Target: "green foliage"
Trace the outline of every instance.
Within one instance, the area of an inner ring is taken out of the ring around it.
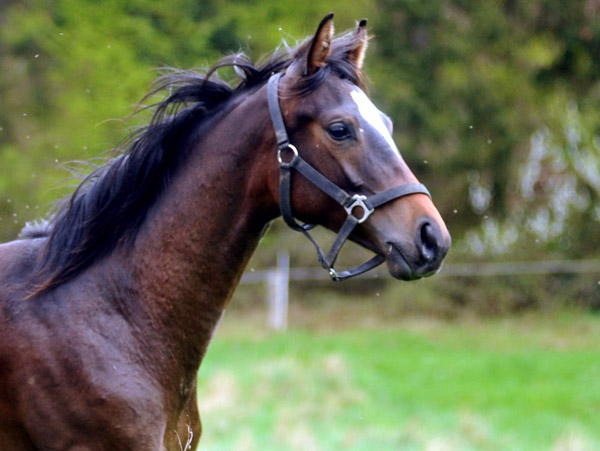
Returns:
[[[378,5],[387,13],[379,18],[383,36],[395,35],[395,39],[377,40],[385,70],[375,71],[377,85],[383,84],[392,93],[381,98],[396,119],[398,140],[409,159],[414,160],[447,215],[455,209],[461,214],[449,217],[453,230],[472,229],[483,215],[503,218],[514,211],[529,207],[517,192],[518,166],[527,156],[530,136],[540,129],[560,130],[567,103],[572,102],[599,106],[597,67],[592,62],[598,52],[598,10],[591,2],[496,2],[448,2],[397,0],[381,0]],[[473,205],[468,196],[474,182],[485,187],[491,196],[487,205]],[[593,134],[598,124],[591,109],[585,113]],[[589,187],[580,176],[575,189],[587,192]],[[540,194],[538,202],[548,202],[548,198]],[[527,232],[522,226],[516,232]]]
[[[600,245],[598,190],[593,171],[583,168],[581,161],[598,161],[600,125],[596,113],[600,105],[600,23],[597,3],[590,0],[451,1],[373,0],[363,2],[334,0],[326,8],[335,11],[339,29],[351,28],[357,18],[368,17],[373,38],[366,65],[376,103],[395,120],[395,139],[414,172],[428,185],[453,234],[456,255],[491,254],[577,256],[594,254]],[[29,0],[1,3],[0,9],[0,240],[13,239],[25,221],[47,214],[49,205],[69,190],[56,188],[67,175],[61,164],[103,156],[147,117],[123,121],[148,88],[159,66],[187,67],[209,66],[225,53],[244,49],[256,59],[287,41],[290,45],[313,32],[317,22],[327,11],[316,2],[207,0],[201,2],[145,0],[81,0],[76,2]],[[531,193],[523,194],[523,171],[530,165],[535,137],[544,136],[547,152],[540,164],[542,169]],[[556,184],[570,183],[581,202],[556,206]],[[558,233],[544,233],[538,229],[558,223],[563,224]],[[570,130],[581,136],[575,146]]]
[[[256,57],[271,51],[289,36],[303,37],[321,14],[318,5],[296,2],[288,8],[278,2],[258,6],[251,2],[233,3],[221,1],[189,2],[183,0],[168,2],[145,0],[122,2],[114,0],[66,2],[61,1],[28,0],[20,3],[3,3],[0,34],[0,141],[0,240],[4,241],[15,237],[25,222],[47,214],[50,205],[72,188],[57,189],[68,175],[63,166],[64,161],[89,159],[104,156],[121,142],[133,125],[143,123],[144,119],[123,121],[147,90],[159,67],[169,66],[185,68],[210,65],[226,52],[248,49]],[[341,8],[342,1],[332,4]],[[341,18],[350,12],[341,11]]]

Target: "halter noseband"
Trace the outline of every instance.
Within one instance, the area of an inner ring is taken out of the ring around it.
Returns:
[[[337,281],[356,276],[372,269],[384,262],[385,258],[381,255],[377,255],[363,264],[342,272],[337,272],[334,268],[335,261],[343,245],[355,227],[359,224],[367,220],[376,208],[395,199],[412,194],[420,193],[432,197],[425,186],[419,183],[410,183],[394,187],[382,192],[369,196],[357,194],[350,195],[331,181],[300,157],[297,149],[289,141],[279,104],[278,85],[282,73],[272,74],[268,82],[268,106],[278,145],[278,159],[280,167],[280,183],[279,194],[280,210],[283,218],[290,228],[303,233],[315,246],[319,262],[323,268],[327,269],[332,280]],[[296,170],[312,183],[342,206],[347,213],[347,217],[340,230],[329,252],[326,256],[321,248],[309,232],[315,225],[297,223],[293,216],[291,202],[291,179],[292,169]],[[362,212],[360,218],[354,215],[359,208]]]

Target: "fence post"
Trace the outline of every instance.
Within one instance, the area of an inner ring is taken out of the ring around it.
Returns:
[[[287,329],[288,303],[289,275],[289,254],[285,251],[280,251],[277,256],[277,267],[269,272],[267,278],[267,293],[269,309],[269,326],[272,330],[282,331]]]

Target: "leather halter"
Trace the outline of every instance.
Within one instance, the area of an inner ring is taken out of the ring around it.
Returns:
[[[419,193],[432,197],[426,187],[419,183],[410,183],[393,187],[385,191],[369,196],[358,194],[349,194],[341,188],[336,185],[299,156],[298,150],[289,141],[282,115],[279,101],[278,86],[281,73],[272,74],[268,82],[268,106],[278,145],[278,159],[280,167],[280,181],[279,196],[280,210],[283,218],[290,228],[303,233],[315,246],[319,262],[323,268],[327,269],[332,280],[337,281],[356,276],[372,269],[384,262],[385,258],[379,254],[362,264],[342,272],[338,272],[333,268],[338,255],[343,245],[355,227],[366,220],[376,208],[395,199],[409,195]],[[340,230],[329,252],[325,255],[321,248],[308,231],[316,225],[299,223],[294,219],[291,203],[291,182],[292,168],[342,206],[347,213],[347,217]]]

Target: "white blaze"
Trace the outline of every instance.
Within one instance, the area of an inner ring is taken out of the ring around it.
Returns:
[[[383,137],[393,151],[399,155],[399,152],[388,129],[383,121],[382,114],[367,96],[360,88],[355,88],[350,94],[357,106],[359,113],[365,120],[369,124]]]

